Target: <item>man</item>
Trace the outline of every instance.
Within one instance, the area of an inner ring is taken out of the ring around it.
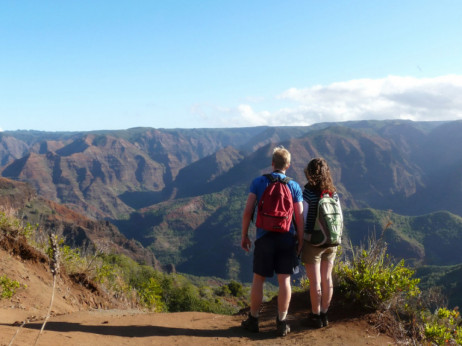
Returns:
[[[289,232],[278,232],[270,231],[257,227],[253,264],[253,278],[250,301],[250,312],[248,318],[242,322],[242,327],[253,332],[259,332],[258,319],[263,297],[264,280],[276,273],[279,285],[278,304],[278,315],[276,319],[277,330],[279,335],[284,336],[291,331],[286,319],[291,297],[291,287],[290,278],[296,264],[296,256],[300,253],[303,242],[303,199],[301,187],[295,181],[291,180],[287,184],[292,197],[295,225],[291,224]],[[248,235],[248,231],[256,203],[260,201],[265,190],[271,183],[267,176],[256,177],[252,182],[243,215],[242,224],[242,234],[241,247],[246,251],[250,251],[252,244]],[[274,149],[272,159],[273,172],[271,173],[274,177],[285,178],[285,172],[290,167],[291,155],[284,147],[280,146]]]

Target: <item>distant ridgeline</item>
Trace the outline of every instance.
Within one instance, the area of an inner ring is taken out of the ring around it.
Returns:
[[[329,162],[345,213],[346,237],[355,245],[365,241],[374,232],[378,237],[388,220],[392,223],[383,235],[392,256],[405,259],[419,268],[418,274],[427,282],[448,287],[446,292],[452,297],[462,285],[462,277],[455,274],[462,264],[462,161],[462,121],[444,122],[418,122],[392,120],[331,123],[322,123],[306,127],[264,127],[217,129],[168,129],[136,128],[120,131],[72,132],[51,132],[21,131],[0,133],[0,153],[1,175],[11,179],[29,182],[41,197],[60,203],[91,218],[110,220],[126,237],[137,241],[153,252],[160,264],[181,272],[197,275],[222,277],[249,281],[251,277],[251,257],[240,249],[241,217],[250,181],[255,177],[271,170],[271,152],[276,144],[282,144],[292,152],[292,164],[287,174],[303,185],[307,182],[302,171],[311,158],[321,156]]]

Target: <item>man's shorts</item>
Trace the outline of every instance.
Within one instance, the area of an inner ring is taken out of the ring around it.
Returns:
[[[253,261],[253,272],[264,277],[271,277],[275,274],[293,274],[294,268],[297,266],[298,262],[295,245],[295,239],[292,234],[286,233],[268,232],[268,233],[255,241],[255,245]]]
[[[337,251],[338,246],[328,247],[320,247],[314,246],[305,240],[303,245],[301,259],[303,263],[308,264],[314,264],[319,263],[322,261],[327,261],[333,263],[335,259]]]

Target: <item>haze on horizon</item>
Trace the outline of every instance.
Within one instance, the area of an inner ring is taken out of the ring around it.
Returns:
[[[124,129],[141,126],[159,128],[194,128],[293,125],[310,125],[318,122],[372,119],[451,120],[462,119],[462,31],[459,16],[462,11],[462,2],[454,0],[438,0],[321,2],[313,0],[303,2],[255,1],[172,1],[166,2],[140,1],[56,2],[46,0],[38,2],[1,2],[0,7],[0,44],[4,53],[0,55],[0,130],[29,129],[47,131],[79,131]]]

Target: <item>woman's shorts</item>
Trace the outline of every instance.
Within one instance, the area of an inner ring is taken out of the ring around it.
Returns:
[[[337,251],[338,246],[328,247],[320,247],[314,246],[305,240],[303,246],[302,250],[301,261],[306,264],[316,264],[322,261],[327,261],[333,263],[335,259]]]

